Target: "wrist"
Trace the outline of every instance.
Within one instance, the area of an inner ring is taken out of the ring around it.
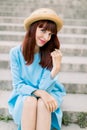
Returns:
[[[42,93],[43,90],[36,90],[34,93],[36,96],[41,97]]]
[[[58,74],[59,70],[59,68],[53,68],[51,72],[51,77],[53,78]]]

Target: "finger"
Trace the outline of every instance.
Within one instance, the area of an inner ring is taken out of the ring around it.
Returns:
[[[53,109],[54,105],[51,101],[48,101],[47,105],[48,104],[47,106],[49,111],[52,112],[54,108]]]
[[[45,104],[48,111],[51,112],[52,110],[51,111],[52,107],[50,102],[46,102],[46,104]]]
[[[53,101],[49,103],[49,107],[51,113],[52,112],[56,109],[56,103]]]
[[[51,106],[51,112],[53,112],[56,108],[56,107],[55,103],[51,103],[52,108]]]
[[[57,109],[58,105],[56,101],[57,100],[53,100],[53,103],[52,101],[54,108],[53,106],[53,111]]]
[[[58,108],[58,104],[56,103],[55,102],[55,106],[54,110],[56,110]]]
[[[60,52],[61,52],[60,49],[55,49],[55,51]]]
[[[49,109],[51,113],[53,110],[53,104],[51,103],[49,103]]]
[[[61,56],[62,56],[62,52],[58,49],[55,49],[55,50],[57,53],[58,54]]]
[[[54,57],[58,56],[60,54],[58,50],[59,49],[55,49],[55,51],[51,52],[51,56]]]
[[[58,54],[58,52],[54,51],[53,51],[51,55],[52,57],[56,57]]]
[[[48,103],[46,103],[46,107],[49,112],[50,112],[50,108]]]
[[[59,49],[55,49],[56,52],[61,53],[61,50]]]

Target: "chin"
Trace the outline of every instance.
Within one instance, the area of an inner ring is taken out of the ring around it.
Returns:
[[[44,45],[45,44],[41,45],[43,44],[39,44],[38,47],[43,47]]]

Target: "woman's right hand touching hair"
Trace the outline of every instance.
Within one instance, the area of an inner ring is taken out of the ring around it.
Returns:
[[[36,90],[34,93],[35,95],[40,97],[41,99],[42,97],[43,102],[44,102],[46,107],[49,112],[52,112],[56,110],[58,106],[57,102],[56,101],[53,96],[48,93],[44,90]]]

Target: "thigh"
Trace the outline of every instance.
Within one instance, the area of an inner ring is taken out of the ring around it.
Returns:
[[[19,95],[15,103],[14,109],[12,115],[13,118],[15,123],[19,125],[20,125],[22,114],[24,103],[26,98],[30,96],[25,96]]]
[[[33,109],[36,108],[37,104],[37,98],[33,96],[26,96],[28,97],[24,97],[24,102],[23,106],[27,106],[26,105],[31,108]]]

